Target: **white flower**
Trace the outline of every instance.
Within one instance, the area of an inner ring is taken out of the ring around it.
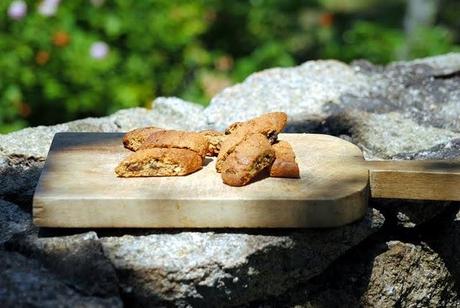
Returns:
[[[27,6],[25,2],[21,0],[17,0],[12,2],[8,8],[8,15],[11,19],[15,20],[19,20],[23,18],[26,15],[27,11]]]
[[[59,5],[60,0],[44,0],[39,4],[38,8],[38,12],[42,15],[47,16],[51,16],[55,15]]]
[[[91,4],[96,7],[99,7],[103,5],[105,1],[106,0],[90,0]]]
[[[99,41],[94,43],[93,43],[90,48],[90,56],[95,59],[102,59],[106,57],[109,51],[109,47],[105,42]]]

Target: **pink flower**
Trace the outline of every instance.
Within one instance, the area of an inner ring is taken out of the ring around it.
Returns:
[[[12,2],[8,8],[8,15],[11,19],[15,20],[19,20],[23,18],[26,15],[27,11],[27,6],[25,2],[21,0],[16,0]]]
[[[109,51],[109,47],[105,42],[99,41],[94,43],[93,43],[90,48],[90,56],[95,59],[102,59],[106,57]]]

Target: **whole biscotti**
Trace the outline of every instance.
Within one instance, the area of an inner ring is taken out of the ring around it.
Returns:
[[[275,153],[265,135],[258,133],[249,136],[236,147],[223,163],[221,176],[225,184],[233,186],[242,186],[248,183],[258,174],[264,169],[271,165],[275,157]]]
[[[197,153],[204,159],[208,148],[208,142],[207,138],[200,134],[196,132],[191,132],[171,130],[166,130],[153,133],[142,145],[139,149],[140,150],[155,148],[171,148],[186,149],[191,150]]]
[[[208,142],[208,147],[206,152],[206,156],[217,156],[220,150],[221,146],[221,144],[225,138],[226,137],[224,133],[218,131],[212,130],[203,130],[205,131],[200,131],[199,134],[200,134],[206,138],[207,138]]]
[[[231,125],[226,131],[227,137],[222,143],[218,156],[216,164],[216,168],[217,172],[221,172],[223,163],[233,150],[250,135],[258,133],[263,134],[273,144],[276,140],[278,135],[285,127],[287,120],[287,115],[282,112],[271,112],[244,122],[237,122]]]
[[[124,147],[133,151],[137,151],[145,140],[152,134],[159,131],[163,131],[164,129],[159,128],[155,127],[147,127],[143,128],[140,128],[132,130],[126,133],[123,138],[123,143]]]
[[[275,152],[275,159],[270,169],[270,176],[273,177],[298,178],[299,178],[299,169],[298,165],[295,160],[295,154],[291,146],[288,142],[281,140],[271,146]]]
[[[153,148],[151,149],[139,150],[126,158],[116,167],[115,172],[119,177],[140,177],[163,176],[177,176],[186,175],[201,169],[202,165],[202,157],[193,151],[186,149],[164,148]]]

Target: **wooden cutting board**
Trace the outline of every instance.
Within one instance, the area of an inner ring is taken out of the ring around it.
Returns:
[[[447,200],[460,200],[460,163],[456,161],[446,162],[396,161],[371,162],[365,161],[359,148],[351,143],[332,136],[316,134],[280,134],[279,139],[290,142],[296,153],[301,179],[261,178],[244,187],[231,187],[223,184],[220,175],[215,170],[215,161],[208,158],[203,169],[190,175],[181,177],[117,178],[113,172],[118,163],[132,152],[122,148],[122,133],[57,133],[54,138],[34,196],[33,205],[33,220],[36,225],[44,227],[144,227],[167,228],[173,227],[188,228],[284,228],[307,227],[331,227],[343,225],[362,218],[365,214],[370,193],[374,197],[391,198]]]

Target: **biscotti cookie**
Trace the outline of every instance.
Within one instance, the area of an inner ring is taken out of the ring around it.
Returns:
[[[202,135],[208,140],[208,147],[206,152],[206,156],[217,156],[219,152],[222,143],[225,137],[225,134],[221,132],[213,130],[205,130],[198,133]]]
[[[279,141],[271,146],[275,152],[275,159],[270,169],[270,176],[273,177],[298,178],[299,178],[299,169],[298,165],[295,160],[295,154],[291,146],[288,142],[284,141]]]
[[[140,128],[132,130],[128,132],[124,135],[123,140],[124,147],[133,151],[137,151],[145,140],[152,134],[159,131],[163,131],[164,129],[159,128],[155,127],[147,127],[143,128]]]
[[[270,112],[244,122],[237,122],[230,125],[226,130],[226,134],[232,134],[236,132],[236,131],[245,130],[248,132],[265,134],[264,135],[270,140],[271,144],[275,142],[279,133],[283,130],[285,126],[287,121],[287,117],[286,113],[282,112]]]
[[[242,131],[237,131],[232,134],[226,136],[225,140],[222,142],[220,151],[219,151],[216,162],[216,170],[217,172],[221,172],[222,168],[223,165],[228,156],[234,151],[236,147],[248,137],[253,134],[246,131],[240,130]]]
[[[202,157],[193,151],[186,149],[164,148],[153,148],[151,149],[139,150],[126,158],[116,167],[115,172],[119,177],[138,177],[161,176],[177,176],[186,175],[201,169],[202,165]]]
[[[197,153],[204,159],[208,148],[208,142],[207,138],[200,134],[196,132],[191,132],[171,130],[166,130],[154,133],[143,143],[139,150],[142,150],[152,148],[173,148],[186,149],[191,150]]]
[[[271,112],[244,122],[237,122],[231,125],[226,131],[227,136],[220,149],[216,163],[216,168],[217,172],[221,172],[222,166],[228,155],[243,141],[251,134],[260,133],[266,136],[272,144],[275,142],[278,134],[284,129],[287,121],[287,115],[282,112]]]
[[[222,179],[225,184],[233,186],[241,186],[245,185],[249,182],[261,171],[270,165],[271,165],[275,157],[275,154],[270,143],[264,135],[260,134],[252,134],[239,144],[227,158],[223,164],[222,169]]]

